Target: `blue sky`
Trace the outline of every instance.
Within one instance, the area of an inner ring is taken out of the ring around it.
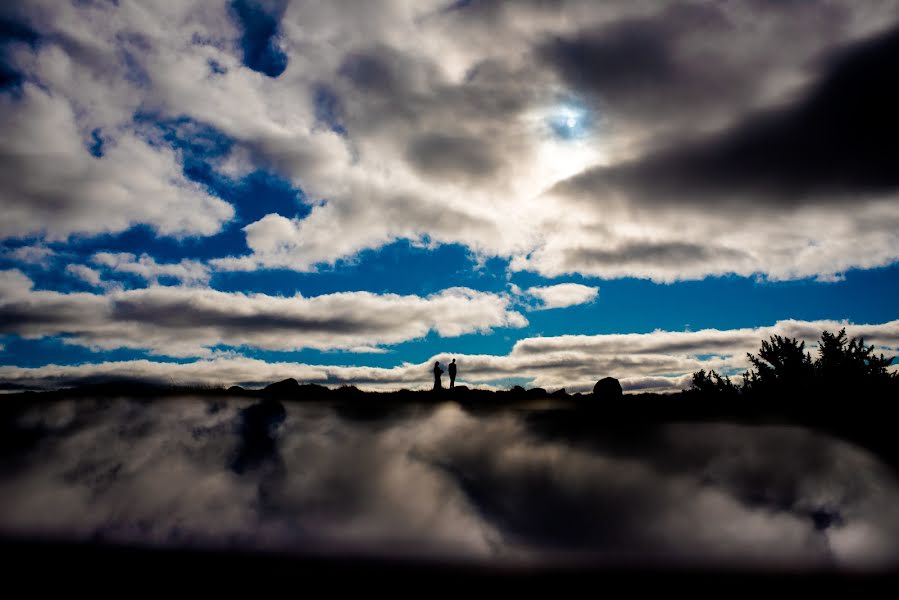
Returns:
[[[607,373],[621,378],[629,389],[678,389],[699,366],[737,374],[763,335],[783,331],[812,340],[822,328],[848,325],[887,353],[899,346],[899,209],[890,160],[859,163],[843,150],[877,158],[878,134],[859,137],[844,131],[877,126],[879,100],[868,95],[880,63],[896,51],[890,18],[840,20],[822,7],[815,13],[838,32],[796,22],[796,6],[723,13],[712,3],[686,2],[638,15],[622,4],[603,12],[574,2],[557,9],[573,16],[562,29],[546,8],[474,2],[409,6],[389,1],[336,12],[312,4],[252,0],[149,7],[74,2],[50,13],[36,0],[0,11],[0,98],[4,114],[0,262],[5,289],[0,301],[0,380],[11,386],[52,386],[85,377],[156,376],[174,363],[173,377],[240,383],[278,375],[388,389],[428,384],[423,364],[456,355],[469,384],[524,383],[580,390]],[[706,42],[726,43],[733,25],[765,31],[746,34],[747,50],[702,58]],[[752,60],[784,36],[797,34],[790,57],[771,53],[764,69]],[[717,16],[701,40],[688,25],[699,13]],[[871,116],[856,120],[842,111],[871,105]],[[815,119],[826,117],[834,131],[820,139]],[[733,90],[709,83],[726,74]],[[551,349],[527,354],[531,344]]]

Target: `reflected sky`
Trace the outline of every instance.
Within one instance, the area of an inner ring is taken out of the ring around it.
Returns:
[[[869,453],[843,442],[798,428],[700,424],[680,424],[608,436],[548,435],[539,415],[512,411],[474,416],[455,404],[365,409],[325,404],[264,404],[251,400],[187,398],[145,401],[123,399],[64,401],[34,405],[17,417],[16,448],[0,461],[0,532],[8,536],[45,537],[171,547],[285,550],[316,555],[479,560],[490,563],[575,561],[821,567],[894,567],[899,546],[899,488],[893,472]]]

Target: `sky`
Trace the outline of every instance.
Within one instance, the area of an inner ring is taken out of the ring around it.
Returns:
[[[375,390],[429,388],[431,364],[457,358],[460,384],[489,388],[521,385],[586,392],[602,376],[618,377],[626,391],[675,391],[689,385],[690,374],[702,368],[737,376],[767,335],[791,335],[813,344],[823,330],[847,329],[889,356],[899,352],[899,114],[899,80],[899,2],[832,0],[659,1],[401,0],[342,1],[232,0],[169,1],[27,0],[0,6],[0,388],[41,389],[116,377],[179,383],[259,386],[282,378]]]

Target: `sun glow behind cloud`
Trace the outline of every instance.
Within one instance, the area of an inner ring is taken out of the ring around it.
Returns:
[[[601,126],[598,119],[590,114],[587,108],[574,101],[563,101],[548,105],[532,112],[525,117],[533,137],[533,143],[536,149],[533,174],[532,188],[546,192],[554,185],[590,167],[607,165],[607,158],[603,150]]]

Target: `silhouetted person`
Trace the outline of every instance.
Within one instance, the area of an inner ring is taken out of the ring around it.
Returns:
[[[441,377],[444,371],[440,368],[439,361],[435,361],[435,364],[433,369],[434,377],[434,390],[442,389]]]
[[[454,388],[454,383],[456,376],[457,371],[457,367],[455,361],[454,357],[448,367],[448,372],[450,379],[450,384],[449,386],[451,389]]]

